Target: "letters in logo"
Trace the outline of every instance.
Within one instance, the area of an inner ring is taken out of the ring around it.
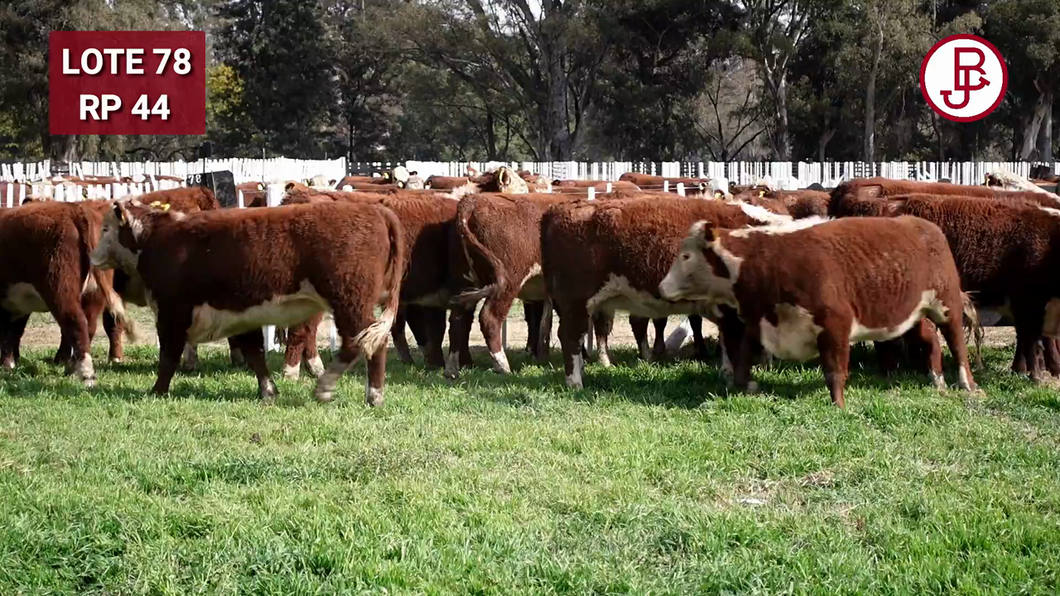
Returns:
[[[999,51],[989,42],[978,36],[961,34],[947,37],[937,43],[926,55],[920,68],[920,86],[926,101],[937,114],[952,121],[969,122],[981,119],[995,110],[1001,102],[1007,89],[1008,81],[1007,67]]]

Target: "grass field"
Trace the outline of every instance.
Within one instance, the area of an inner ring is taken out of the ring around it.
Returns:
[[[98,365],[100,387],[86,391],[48,363],[52,350],[27,353],[19,371],[0,371],[0,594],[70,594],[599,593],[821,594],[1058,593],[1060,581],[1060,394],[1005,374],[1011,352],[992,349],[977,376],[986,396],[933,391],[923,379],[855,373],[848,387],[846,412],[831,406],[818,368],[783,365],[757,374],[765,394],[726,397],[713,366],[637,364],[631,351],[617,351],[617,368],[588,367],[585,391],[564,390],[557,353],[548,368],[530,366],[523,355],[512,358],[517,375],[505,379],[483,369],[467,373],[456,384],[391,358],[385,407],[370,410],[363,405],[363,363],[341,382],[337,403],[321,407],[310,399],[312,382],[281,382],[278,406],[261,407],[251,374],[228,369],[225,351],[203,351],[203,373],[176,377],[170,397],[151,397],[157,351],[134,347],[125,365]]]

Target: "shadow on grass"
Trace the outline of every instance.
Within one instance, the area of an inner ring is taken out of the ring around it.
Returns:
[[[585,403],[616,399],[638,404],[690,408],[733,394],[720,375],[716,343],[707,363],[693,362],[687,349],[678,360],[670,358],[652,364],[641,362],[635,348],[612,349],[613,368],[604,368],[592,361],[587,367],[582,390],[571,391],[566,388],[561,353],[554,348],[547,363],[539,366],[524,350],[516,348],[508,351],[513,370],[512,375],[498,375],[490,370],[490,358],[484,348],[473,348],[474,367],[462,369],[459,381],[446,380],[440,369],[426,369],[418,353],[414,365],[402,364],[392,348],[388,354],[387,384],[427,390],[464,390],[472,397],[514,407],[528,407],[540,396],[550,395]],[[63,367],[51,364],[51,353],[43,349],[26,354],[15,371],[0,370],[0,388],[16,397],[50,394],[100,393],[129,402],[155,397],[150,390],[157,375],[158,356],[155,347],[131,346],[123,363],[107,364],[104,351],[93,352],[100,386],[86,392],[73,377],[63,376]],[[169,398],[217,401],[257,401],[257,389],[250,370],[231,366],[227,348],[209,347],[200,351],[199,369],[190,373],[177,372],[169,393]],[[756,367],[752,374],[762,393],[781,399],[800,399],[825,389],[823,374],[816,360],[803,364],[775,361],[770,367]],[[879,391],[932,386],[927,375],[903,372],[889,376],[880,375],[872,349],[854,348],[847,388]],[[974,373],[981,387],[1008,392],[1035,388],[1024,378],[1008,372],[1011,351],[990,350],[984,353],[984,368]],[[296,407],[312,400],[313,380],[303,373],[300,381],[282,387],[278,405]],[[270,353],[267,360],[275,380],[284,363],[282,353]],[[951,388],[956,386],[956,370],[947,356],[946,379]],[[363,379],[365,368],[363,359],[347,373]],[[332,359],[327,351],[320,352],[326,365]],[[347,400],[360,398],[347,388]]]

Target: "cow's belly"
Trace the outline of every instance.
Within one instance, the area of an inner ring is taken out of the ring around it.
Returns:
[[[0,306],[18,318],[36,312],[45,312],[49,310],[43,299],[31,283],[16,283],[9,286],[0,301]]]
[[[777,304],[776,309],[778,322],[775,326],[765,318],[760,319],[760,340],[764,348],[773,355],[783,359],[804,362],[816,357],[819,353],[817,339],[823,328],[815,324],[813,314],[803,307],[789,304]]]
[[[919,322],[922,317],[927,316],[937,323],[947,320],[948,314],[946,307],[941,304],[934,289],[922,292],[921,299],[913,310],[903,319],[891,326],[875,328],[867,326],[855,320],[852,326],[850,338],[852,342],[865,341],[886,341],[894,339],[903,335]]]
[[[206,304],[194,308],[192,324],[188,331],[188,343],[193,345],[214,341],[241,334],[269,325],[284,327],[292,327],[304,322],[316,314],[328,308],[326,301],[307,283],[303,283],[302,288],[299,292],[291,295],[277,297],[265,303],[253,306],[241,311],[233,311],[216,309]]]
[[[619,311],[627,312],[633,316],[647,318],[664,318],[670,315],[687,315],[708,313],[706,305],[689,301],[672,302],[655,297],[645,291],[635,289],[625,277],[612,274],[608,281],[587,302],[588,314],[606,313],[610,314]]]
[[[540,265],[535,264],[531,270],[525,277],[520,287],[520,291],[518,295],[519,299],[525,302],[543,302],[547,296],[544,279]]]

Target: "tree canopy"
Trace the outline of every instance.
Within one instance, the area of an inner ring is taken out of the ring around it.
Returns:
[[[8,0],[0,6],[0,159],[190,159],[203,137],[53,137],[48,134],[47,47],[49,30],[206,30],[208,43],[207,135],[221,156],[347,157],[355,161],[415,159],[476,160],[1053,160],[1053,105],[1060,79],[1060,0],[308,0]],[[935,42],[952,33],[980,34],[999,48],[1008,64],[1009,90],[1000,108],[980,122],[959,124],[937,117],[922,98],[918,82],[920,61]]]

